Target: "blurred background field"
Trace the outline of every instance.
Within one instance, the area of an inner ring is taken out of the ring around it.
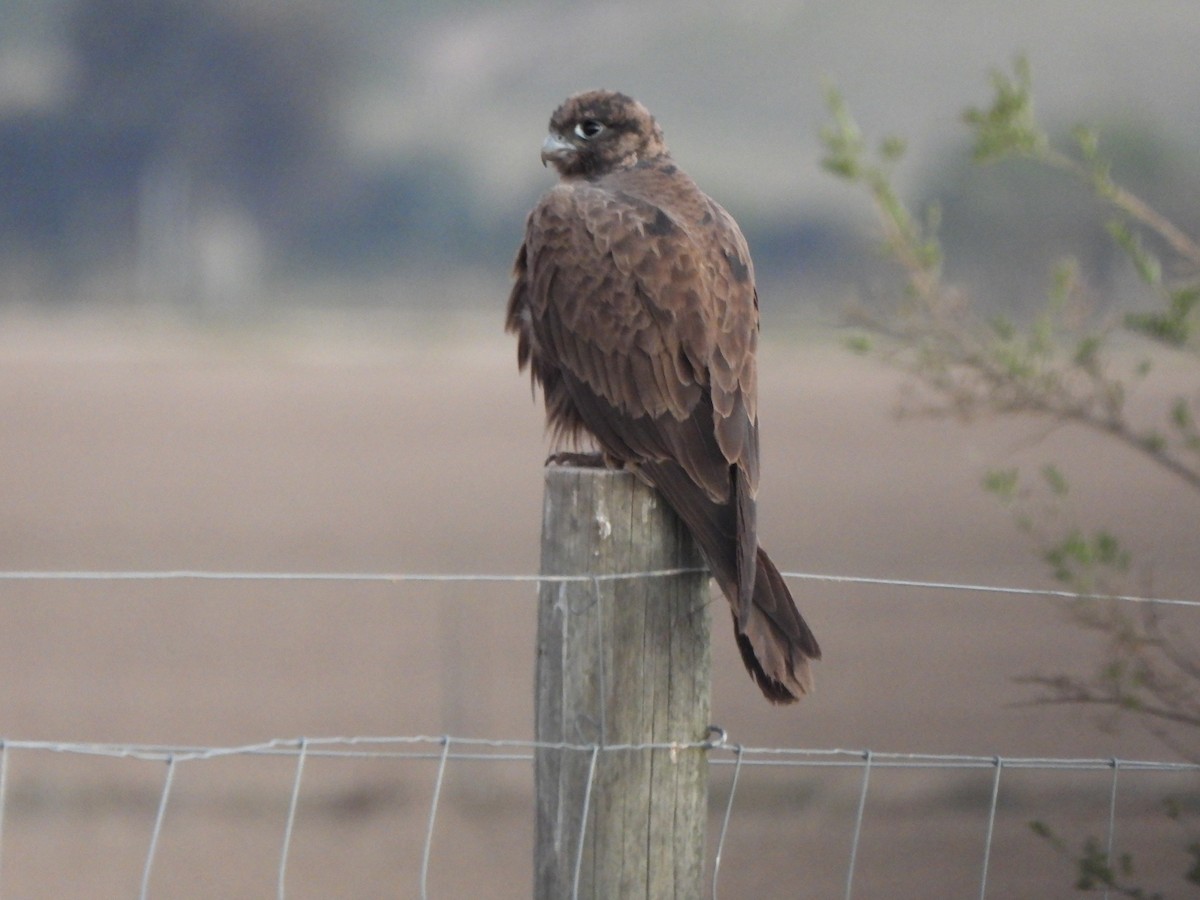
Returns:
[[[784,571],[1034,587],[1053,584],[1008,511],[979,486],[989,468],[1070,463],[1074,515],[1119,529],[1137,564],[1130,584],[1140,594],[1197,599],[1196,499],[1132,452],[1038,420],[897,418],[906,378],[841,346],[843,306],[897,294],[901,283],[878,254],[864,201],[821,171],[822,77],[839,85],[874,138],[895,131],[910,139],[899,186],[914,203],[940,202],[950,277],[971,284],[987,309],[1019,318],[1036,306],[1057,257],[1079,255],[1101,312],[1120,312],[1132,277],[1084,194],[1017,164],[970,172],[960,110],[987,101],[987,71],[1027,51],[1044,120],[1061,133],[1083,117],[1101,126],[1122,178],[1194,233],[1200,223],[1200,19],[1189,2],[914,3],[570,4],[28,0],[0,7],[0,570],[535,573],[544,455],[542,416],[499,323],[525,212],[551,180],[536,160],[549,111],[570,91],[603,84],[638,96],[659,116],[676,157],[746,228],[761,280],[762,540]],[[0,588],[0,733],[7,739],[228,746],[303,735],[439,735],[530,738],[535,593],[529,584],[172,583],[6,582]],[[795,581],[792,588],[825,647],[816,696],[789,710],[767,708],[742,671],[723,615],[714,618],[714,720],[747,745],[982,755],[1175,758],[1178,754],[1135,726],[1106,732],[1086,707],[1032,707],[1020,674],[1089,668],[1099,649],[1055,604],[1033,598]],[[17,751],[8,754],[0,885],[4,897],[136,895],[164,772],[150,763]],[[289,864],[288,896],[414,897],[436,763],[309,761]],[[152,897],[270,896],[296,761],[235,758],[182,765],[155,861]],[[721,874],[722,896],[840,897],[861,773],[745,771]],[[991,773],[872,775],[854,897],[975,896]],[[451,766],[430,871],[431,897],[528,895],[532,819],[527,764]],[[1004,784],[988,896],[1068,896],[1072,865],[1027,830],[1029,819],[1050,819],[1074,843],[1105,829],[1111,774],[1022,775]],[[1165,886],[1183,870],[1160,796],[1196,797],[1194,785],[1129,776],[1117,828]],[[1148,416],[1195,387],[1194,371],[1166,355],[1135,401]],[[713,837],[732,773],[714,771]]]

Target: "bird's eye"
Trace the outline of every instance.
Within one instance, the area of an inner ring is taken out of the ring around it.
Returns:
[[[594,138],[603,131],[605,126],[597,120],[593,119],[585,119],[577,124],[574,129],[574,133],[580,138],[584,140],[590,140]]]

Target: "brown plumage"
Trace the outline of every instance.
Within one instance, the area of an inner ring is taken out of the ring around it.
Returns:
[[[819,647],[773,563],[757,544],[755,499],[759,458],[756,398],[757,295],[748,247],[734,219],[673,163],[655,120],[641,104],[623,94],[593,90],[570,97],[553,114],[541,155],[562,177],[531,211],[517,256],[506,328],[518,335],[518,359],[543,389],[548,425],[558,439],[592,436],[610,464],[624,466],[655,487],[691,530],[731,606],[738,645],[747,668],[769,701],[791,703],[811,689],[810,661],[820,658]]]

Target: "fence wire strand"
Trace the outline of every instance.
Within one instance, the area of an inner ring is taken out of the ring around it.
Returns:
[[[423,848],[420,875],[420,896],[423,900],[427,900],[428,894],[428,877],[432,854],[432,846],[435,822],[439,806],[442,788],[444,782],[447,762],[450,756],[450,750],[452,739],[449,735],[442,737],[442,747],[431,802]]]
[[[285,900],[285,882],[286,870],[298,805],[302,775],[306,759],[308,743],[306,738],[301,738],[298,743],[297,761],[285,827],[277,880],[277,900]]]
[[[863,755],[864,761],[862,778],[859,798],[856,810],[852,841],[848,861],[844,896],[845,900],[850,900],[852,893],[853,878],[856,865],[867,796],[873,757],[873,753],[868,750]]]
[[[1118,784],[1118,778],[1120,770],[1120,761],[1114,758],[1112,762],[1112,777],[1110,791],[1105,860],[1105,864],[1111,866],[1115,838],[1116,822],[1116,811]],[[1105,900],[1111,895],[1107,886],[1104,892]]]
[[[3,890],[4,886],[3,871],[4,826],[6,817],[7,799],[8,765],[9,755],[7,742],[0,739],[0,897],[4,896]]]
[[[739,744],[734,747],[735,759],[735,765],[728,798],[714,857],[712,880],[712,900],[718,900],[718,884],[721,861],[723,856],[725,843],[742,765],[744,748]],[[724,739],[724,733],[722,729],[722,742]]]
[[[1006,769],[1050,771],[1110,771],[1118,765],[1122,772],[1156,772],[1200,775],[1200,762],[1092,757],[1008,756],[896,752],[841,748],[768,747],[716,744],[710,741],[622,743],[601,744],[451,736],[405,735],[397,736],[340,736],[303,738],[306,758],[386,759],[439,761],[444,754],[449,762],[470,761],[519,762],[532,761],[536,750],[571,751],[586,754],[597,752],[718,750],[730,752],[732,758],[710,756],[710,765],[785,768],[862,768],[869,753],[871,769],[934,770],[994,770],[999,758]],[[43,752],[173,763],[251,756],[296,757],[301,753],[301,739],[279,738],[253,744],[214,746],[69,742],[7,739],[2,743],[7,752]],[[452,751],[445,748],[447,740],[462,750]]]
[[[1001,776],[1004,766],[1004,760],[997,756],[994,761],[995,767],[991,790],[984,851],[981,872],[979,899],[985,900],[986,896],[988,876],[994,833],[996,816],[998,808],[999,794]]]
[[[175,757],[169,754],[166,758],[166,772],[144,866],[139,896],[140,900],[147,900],[153,864],[155,859],[175,773]]]
[[[583,859],[591,799],[597,765],[598,755],[602,748],[598,743],[592,747],[585,791],[583,800],[574,867],[572,891],[572,900],[578,900],[580,887]]]
[[[285,582],[438,583],[573,583],[671,577],[708,571],[700,568],[669,569],[601,574],[569,575],[471,574],[338,572],[267,572],[188,570],[142,571],[51,571],[25,570],[0,571],[0,581],[160,581],[183,580]],[[1200,609],[1200,600],[1120,594],[1084,594],[1060,589],[1026,588],[982,584],[784,571],[783,577],[797,580],[876,587],[893,587],[955,593],[981,593],[1033,598],[1102,600]]]

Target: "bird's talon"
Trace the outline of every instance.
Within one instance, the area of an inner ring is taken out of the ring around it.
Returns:
[[[596,452],[591,453],[569,452],[557,452],[549,455],[545,462],[545,466],[564,466],[584,468],[606,468],[607,464],[602,453]]]

